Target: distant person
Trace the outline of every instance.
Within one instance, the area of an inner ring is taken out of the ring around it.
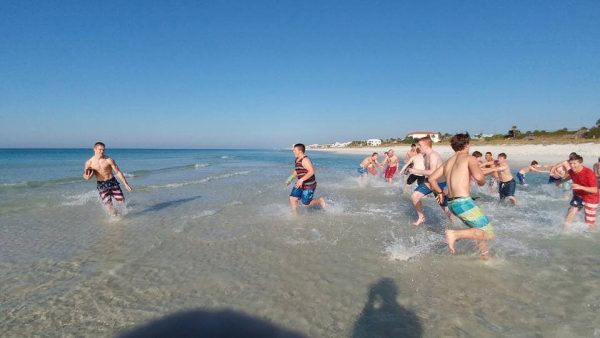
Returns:
[[[395,175],[399,163],[399,159],[398,158],[395,154],[393,149],[388,150],[387,168],[385,170],[385,178],[387,182],[391,184],[393,180],[393,176]]]
[[[498,189],[500,200],[508,199],[513,205],[516,205],[517,201],[515,196],[514,196],[516,188],[516,182],[513,177],[510,168],[508,164],[507,155],[504,153],[500,153],[495,164],[493,168],[482,170],[486,174],[490,174],[497,173],[499,178],[498,181]]]
[[[125,201],[123,193],[118,182],[113,174],[114,173],[124,185],[127,191],[130,192],[133,190],[122,173],[114,160],[104,154],[105,150],[105,144],[101,142],[96,142],[93,148],[94,152],[94,156],[89,159],[85,162],[83,176],[84,180],[90,180],[92,176],[96,176],[98,192],[103,203],[111,216],[118,216],[118,211],[114,208],[112,200],[113,198],[122,205]]]
[[[570,203],[570,207],[565,220],[565,230],[571,225],[577,212],[583,208],[585,211],[585,222],[591,231],[596,229],[596,215],[598,207],[599,197],[597,177],[590,168],[583,166],[583,159],[580,155],[576,155],[568,160],[571,168],[568,173],[569,177],[572,181],[571,188],[573,191],[573,197]]]
[[[442,166],[443,162],[440,154],[432,149],[433,142],[431,138],[428,136],[421,138],[418,142],[418,146],[425,160],[425,169],[423,170],[413,168],[409,169],[409,173],[411,174],[427,176],[431,175],[436,169]],[[417,221],[412,224],[416,226],[423,224],[426,220],[421,200],[425,196],[432,193],[429,186],[431,179],[428,179],[429,183],[424,182],[419,184],[411,195],[411,199],[417,213],[418,217]],[[441,203],[440,205],[450,220],[451,222],[451,214],[446,203]],[[439,182],[437,183],[444,189],[446,189],[446,183],[444,180],[444,176],[440,176],[436,178]]]
[[[295,168],[286,183],[289,185],[295,177],[297,180],[294,187],[293,187],[289,197],[292,213],[297,214],[297,209],[298,203],[300,200],[304,206],[311,207],[319,206],[324,209],[326,205],[324,198],[313,199],[317,184],[314,168],[312,162],[309,157],[305,155],[305,144],[294,144],[293,151],[295,158]]]
[[[593,165],[593,171],[597,178],[600,184],[600,157],[599,157],[597,162]]]
[[[425,158],[418,147],[416,155],[411,157],[404,165],[401,169],[401,173],[402,172],[407,174],[409,169],[414,168],[420,170],[426,170],[425,163]],[[406,184],[409,186],[413,184],[415,181],[420,184],[425,182],[425,176],[423,175],[409,174],[406,180]]]
[[[480,166],[481,168],[490,169],[494,167],[495,165],[495,161],[491,152],[485,152],[485,157],[482,164]],[[498,174],[494,171],[490,177],[489,175],[488,182],[488,188],[490,192],[493,191],[493,186],[497,183],[498,179]]]
[[[377,161],[378,155],[377,151],[371,154],[373,155],[367,157],[362,160],[359,166],[358,171],[360,174],[365,176],[369,174],[373,175],[377,175],[377,168],[381,164]]]
[[[417,154],[417,147],[415,143],[412,143],[410,147],[410,148],[405,155],[404,162],[404,163],[408,162],[409,159]]]
[[[547,167],[545,166],[540,166],[538,162],[534,160],[530,163],[530,165],[529,166],[521,168],[517,174],[517,179],[519,180],[519,184],[524,186],[528,186],[525,177],[528,173],[532,171],[535,172],[544,173],[548,173],[549,171],[550,170],[545,170],[543,169]]]
[[[475,203],[470,196],[470,178],[473,177],[477,182],[479,186],[485,185],[485,177],[476,158],[469,155],[470,140],[469,134],[456,134],[451,140],[451,145],[455,153],[452,157],[429,176],[432,190],[437,193],[438,203],[443,203],[445,192],[437,182],[440,177],[446,177],[448,184],[447,190],[448,204],[450,211],[465,223],[470,229],[453,230],[446,229],[446,238],[449,250],[453,255],[455,251],[455,241],[462,239],[474,239],[479,249],[481,258],[485,260],[489,258],[488,241],[495,238],[494,227],[490,225],[487,217]]]

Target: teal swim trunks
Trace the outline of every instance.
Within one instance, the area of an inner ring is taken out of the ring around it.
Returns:
[[[476,206],[473,200],[469,195],[465,197],[461,197],[449,198],[448,206],[452,213],[462,220],[468,227],[482,230],[489,234],[493,234],[494,230],[493,226],[489,224],[488,218],[478,206]]]

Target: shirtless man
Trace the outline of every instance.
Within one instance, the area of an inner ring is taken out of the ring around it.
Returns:
[[[500,200],[508,199],[514,206],[518,202],[514,196],[516,188],[516,182],[513,177],[508,164],[507,157],[506,153],[499,153],[495,166],[489,169],[484,169],[483,172],[487,175],[496,172],[499,178],[498,183],[498,189]]]
[[[361,162],[359,167],[357,171],[362,175],[365,176],[370,173],[372,175],[377,175],[377,167],[381,165],[380,164],[377,160],[378,156],[378,152],[374,152],[372,155],[367,157]]]
[[[569,154],[569,159],[558,163],[552,166],[550,170],[548,184],[556,184],[557,187],[562,183],[564,178],[568,176],[568,172],[571,168],[569,162],[571,158],[577,156],[577,153],[573,152]]]
[[[295,167],[292,173],[286,182],[289,185],[295,177],[297,180],[289,196],[290,204],[293,214],[296,215],[298,203],[300,200],[304,206],[311,207],[320,206],[322,209],[326,207],[325,199],[322,197],[315,199],[313,199],[317,184],[314,168],[309,157],[305,155],[305,145],[300,143],[293,146],[293,153],[295,157]]]
[[[495,162],[493,158],[493,156],[491,152],[486,152],[485,154],[485,158],[483,162],[480,166],[483,169],[489,169],[494,167],[495,166]],[[498,174],[494,171],[490,177],[489,176],[488,183],[488,187],[490,192],[493,191],[493,187],[494,185],[498,180]]]
[[[517,174],[517,179],[519,180],[519,184],[524,186],[528,186],[525,179],[526,174],[532,171],[535,172],[543,173],[544,172],[548,174],[549,170],[543,170],[548,167],[545,165],[539,165],[538,161],[533,160],[529,166],[521,168],[520,170]]]
[[[413,168],[421,170],[426,170],[425,163],[425,159],[419,148],[417,148],[417,154],[409,159],[402,168],[400,172],[406,172],[408,169]],[[407,187],[408,186],[412,185],[416,180],[418,184],[425,182],[425,176],[421,175],[410,174],[406,180]]]
[[[418,146],[425,160],[425,169],[412,168],[408,170],[410,174],[429,176],[438,168],[442,166],[443,162],[439,153],[438,153],[431,148],[433,143],[431,138],[427,136],[422,138],[418,142]],[[411,197],[412,202],[418,215],[418,220],[412,224],[416,226],[423,224],[426,220],[421,200],[425,196],[433,192],[428,185],[429,183],[422,182],[418,185],[412,194]],[[440,205],[450,220],[452,222],[451,214],[447,206],[447,203],[441,203]],[[437,177],[439,186],[446,190],[446,183],[443,176]]]
[[[593,165],[593,171],[597,178],[599,184],[600,182],[600,157],[599,157],[597,162]]]
[[[405,154],[404,163],[408,162],[409,159],[417,154],[417,148],[415,143],[411,144],[409,151]]]
[[[84,166],[83,178],[88,181],[92,176],[96,176],[98,192],[102,201],[112,216],[117,216],[119,212],[113,207],[112,198],[120,203],[124,203],[124,198],[123,193],[118,182],[113,174],[113,171],[119,179],[125,186],[126,190],[130,193],[133,189],[129,184],[113,159],[105,155],[104,156],[105,146],[102,142],[97,142],[94,146],[94,156],[87,160]]]
[[[457,134],[450,141],[455,154],[433,173],[429,176],[431,183],[432,191],[439,193],[436,197],[439,203],[443,203],[445,191],[436,183],[439,177],[446,176],[448,184],[448,204],[451,212],[464,222],[470,228],[458,230],[446,229],[446,238],[450,253],[455,254],[455,241],[462,239],[474,239],[479,249],[481,258],[486,261],[489,257],[488,241],[495,238],[494,229],[485,215],[480,208],[476,206],[470,195],[470,177],[474,178],[480,187],[485,185],[485,177],[475,157],[469,156],[470,138],[468,134]]]
[[[394,174],[396,173],[399,162],[398,158],[395,154],[393,149],[388,150],[387,167],[385,171],[385,178],[391,185],[393,178]]]

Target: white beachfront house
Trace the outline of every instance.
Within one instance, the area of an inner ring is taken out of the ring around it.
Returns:
[[[369,139],[366,141],[368,146],[378,146],[382,144],[382,140],[380,139]]]
[[[418,139],[429,136],[432,140],[435,143],[440,142],[441,138],[441,134],[439,132],[431,131],[415,131],[407,134],[407,138],[413,137],[411,138]]]

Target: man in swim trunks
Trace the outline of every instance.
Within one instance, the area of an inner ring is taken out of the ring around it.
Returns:
[[[113,171],[119,179],[124,185],[127,191],[130,192],[133,190],[127,181],[114,160],[104,154],[105,146],[102,142],[97,142],[94,146],[94,156],[87,160],[84,166],[83,178],[88,181],[95,174],[97,182],[97,189],[102,201],[112,216],[117,216],[119,212],[113,207],[112,198],[120,203],[124,203],[124,198],[123,193],[118,182],[113,174]]]
[[[513,177],[508,164],[507,157],[506,153],[500,153],[496,162],[494,167],[487,169],[483,170],[484,174],[488,175],[496,172],[498,175],[498,189],[500,200],[508,199],[513,205],[516,205],[517,201],[514,195],[516,188],[516,182]]]
[[[568,161],[571,168],[568,173],[572,183],[571,187],[573,191],[573,197],[570,203],[570,207],[565,220],[565,231],[571,225],[577,212],[583,208],[585,211],[585,222],[591,231],[596,229],[596,215],[598,207],[599,197],[598,184],[596,176],[590,168],[583,166],[583,158],[579,155],[575,155]]]
[[[375,175],[373,176],[377,175],[377,167],[381,166],[381,164],[377,161],[378,155],[378,154],[379,153],[375,152],[371,154],[373,155],[367,157],[361,162],[359,167],[357,171],[362,175],[365,176],[368,174]]]
[[[526,174],[530,172],[530,171],[542,173],[545,172],[549,172],[549,170],[543,170],[543,169],[548,167],[545,165],[541,166],[538,162],[534,160],[529,166],[521,168],[517,175],[516,175],[520,185],[527,186],[528,186],[525,179]]]
[[[479,166],[483,169],[489,169],[494,167],[495,166],[495,162],[493,158],[493,156],[491,152],[487,152],[486,151],[485,156],[483,163]],[[488,182],[488,187],[490,192],[493,191],[494,184],[498,181],[498,174],[494,171],[490,177],[489,175]]]
[[[569,162],[571,158],[577,156],[577,153],[573,152],[569,154],[569,159],[558,163],[552,166],[550,169],[548,184],[554,184],[558,187],[562,183],[564,178],[568,177],[568,172],[571,168]]]
[[[451,145],[455,153],[452,157],[429,176],[432,190],[437,193],[438,204],[443,202],[445,193],[437,182],[438,178],[445,176],[448,184],[447,190],[448,204],[451,212],[464,222],[470,228],[458,230],[446,229],[446,238],[450,252],[455,254],[455,241],[462,239],[474,239],[477,244],[482,259],[487,260],[489,256],[488,241],[495,238],[494,229],[485,215],[480,208],[476,206],[470,195],[470,177],[474,178],[480,187],[485,185],[485,177],[475,157],[469,155],[470,140],[469,133],[457,134],[451,139]]]
[[[417,154],[417,148],[415,143],[411,144],[409,151],[405,154],[404,163],[407,163],[409,159]]]
[[[428,136],[421,138],[418,142],[418,146],[424,157],[425,163],[425,169],[422,170],[415,168],[408,169],[409,173],[416,175],[429,176],[438,168],[442,166],[443,162],[439,153],[438,153],[432,149],[432,139]],[[418,185],[411,195],[411,199],[417,213],[418,217],[417,221],[412,224],[416,226],[423,224],[426,220],[421,200],[425,196],[433,192],[431,191],[429,185],[430,183],[423,182]],[[446,204],[439,204],[451,222],[452,221],[451,214]],[[444,189],[446,189],[446,183],[443,176],[435,178],[439,181],[438,184]]]
[[[297,180],[290,194],[289,200],[293,214],[296,215],[298,203],[300,200],[304,206],[311,207],[319,206],[322,208],[326,208],[325,199],[322,197],[315,199],[313,199],[317,184],[314,168],[312,162],[309,157],[305,155],[305,145],[300,143],[294,145],[293,150],[295,158],[295,167],[292,173],[286,183],[289,185],[295,177]]]
[[[393,177],[397,170],[397,168],[399,161],[398,157],[396,156],[393,149],[390,149],[388,152],[387,167],[385,171],[385,178],[391,185],[393,178]]]

